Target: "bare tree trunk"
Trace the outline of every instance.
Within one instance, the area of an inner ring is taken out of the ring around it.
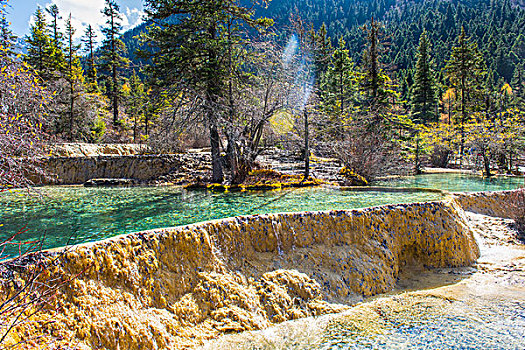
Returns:
[[[309,126],[308,115],[306,107],[305,107],[304,112],[304,116],[305,138],[304,142],[305,148],[305,152],[304,159],[305,163],[304,176],[303,181],[307,181],[309,177],[310,171],[310,163],[309,136]]]
[[[487,177],[491,177],[492,175],[490,169],[490,160],[488,156],[487,155],[487,151],[485,150],[483,150],[483,157],[484,171],[484,175]]]
[[[218,128],[217,124],[217,120],[212,110],[208,111],[208,117],[210,137],[210,141],[212,160],[212,183],[221,183],[223,180],[223,172],[220,157],[220,144]]]
[[[420,156],[420,142],[419,133],[417,133],[416,138],[416,142],[415,161],[415,174],[418,175],[422,174]]]

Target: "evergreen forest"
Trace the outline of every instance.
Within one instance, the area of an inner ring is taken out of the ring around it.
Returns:
[[[308,162],[312,156],[336,158],[351,173],[370,180],[389,174],[418,173],[424,166],[479,169],[484,175],[519,172],[524,160],[525,138],[525,3],[521,0],[297,0],[250,1],[228,0],[144,0],[145,15],[143,24],[124,33],[120,6],[113,0],[106,0],[102,12],[107,22],[101,29],[87,26],[80,41],[76,40],[70,14],[61,13],[56,5],[36,8],[28,35],[17,39],[5,17],[10,8],[7,0],[1,0],[0,37],[0,125],[2,129],[0,173],[6,174],[4,188],[20,182],[26,169],[12,154],[39,158],[42,144],[68,142],[148,144],[153,153],[178,152],[197,147],[210,147],[212,162],[211,182],[242,183],[257,164],[257,157],[265,147],[274,146],[293,151],[305,160],[305,179],[309,178]],[[24,40],[24,54],[17,43]]]

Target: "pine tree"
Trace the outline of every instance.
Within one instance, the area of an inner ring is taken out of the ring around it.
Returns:
[[[460,130],[461,134],[460,145],[460,167],[463,163],[465,139],[465,124],[469,118],[469,97],[481,87],[482,79],[486,74],[481,55],[478,49],[477,44],[467,37],[464,29],[462,26],[460,37],[459,35],[457,45],[453,47],[451,56],[447,63],[445,68],[446,76],[451,86],[456,90],[459,95],[459,102],[461,110],[460,114]]]
[[[383,26],[372,18],[370,25],[362,27],[367,35],[367,47],[363,53],[361,88],[364,93],[366,102],[369,108],[377,111],[390,105],[395,101],[391,101],[390,98],[394,99],[394,92],[389,85],[390,79],[383,71],[380,59],[384,49],[381,40],[381,34]],[[375,116],[379,117],[379,113]]]
[[[97,75],[97,71],[95,59],[96,34],[93,29],[91,25],[88,25],[83,38],[82,37],[82,41],[85,45],[85,52],[87,52],[87,69],[86,74],[88,89],[88,91],[93,92],[98,92]]]
[[[106,23],[106,27],[102,28],[104,39],[101,50],[100,67],[105,74],[109,74],[107,78],[108,93],[111,101],[113,116],[113,124],[116,125],[119,123],[119,101],[121,97],[121,84],[120,71],[129,66],[129,60],[123,57],[126,50],[124,43],[119,38],[122,27],[120,22],[122,19],[119,6],[114,0],[105,0],[105,7],[102,12],[107,19]]]
[[[363,27],[367,34],[368,46],[364,53],[363,64],[364,62],[365,74],[363,83],[363,87],[367,94],[371,105],[375,104],[380,97],[381,93],[381,71],[379,59],[380,53],[380,42],[379,38],[381,27],[380,23],[375,21],[372,19],[369,27]]]
[[[46,8],[46,12],[51,16],[51,21],[49,27],[51,30],[51,45],[53,49],[52,61],[55,71],[62,71],[66,66],[64,54],[63,35],[60,31],[58,21],[62,19],[59,12],[57,5],[53,4],[48,8]]]
[[[49,81],[56,73],[56,66],[54,58],[54,50],[49,33],[48,25],[44,13],[40,7],[38,7],[35,13],[34,23],[30,28],[30,35],[26,37],[27,47],[27,55],[23,58],[29,65],[33,67],[40,77],[45,81]]]
[[[424,31],[421,36],[417,56],[417,60],[414,78],[414,83],[412,87],[411,116],[414,121],[421,123],[438,122],[438,117],[436,110],[437,101],[435,88],[434,73],[432,67],[432,61],[430,55],[430,49],[426,31]]]
[[[513,92],[515,103],[520,109],[525,109],[525,68],[524,63],[522,63],[516,67],[512,81],[511,80],[511,85]]]
[[[201,102],[199,110],[206,121],[209,130],[212,159],[212,182],[222,182],[223,176],[220,153],[219,118],[222,110],[227,114],[221,107],[221,100],[229,100],[228,91],[230,78],[240,73],[240,65],[230,60],[237,58],[232,55],[232,47],[239,48],[246,43],[242,36],[241,27],[245,25],[258,28],[270,25],[270,21],[266,19],[254,19],[252,10],[241,6],[237,0],[216,0],[162,1],[146,0],[149,19],[160,25],[151,28],[146,38],[153,46],[153,53],[148,57],[153,61],[148,70],[151,77],[170,91],[177,87],[175,96],[180,96],[181,89],[189,96],[196,96]],[[173,18],[178,18],[175,24]]]
[[[330,38],[327,33],[327,28],[324,22],[316,34],[312,28],[312,37],[314,44],[314,48],[316,76],[319,82],[322,78],[322,77],[326,72],[328,68],[333,50],[332,43]]]
[[[0,55],[6,55],[11,56],[15,54],[14,49],[15,49],[15,45],[17,38],[13,33],[10,28],[10,24],[7,20],[4,11],[0,15]]]
[[[75,30],[72,25],[71,20],[71,13],[66,22],[66,39],[67,43],[66,64],[67,64],[65,76],[69,86],[69,93],[68,119],[68,134],[70,140],[74,140],[74,133],[75,125],[74,125],[78,118],[75,114],[76,104],[75,106],[76,101],[83,92],[83,74],[79,58],[77,53],[81,46],[74,44],[74,38]]]
[[[135,143],[136,143],[140,135],[140,122],[144,119],[145,109],[144,110],[146,92],[145,91],[144,85],[134,69],[133,74],[129,80],[128,87],[129,85],[127,100],[127,111],[128,115],[133,121],[133,139]]]
[[[59,15],[59,10],[56,4],[52,4],[49,8],[46,8],[46,12],[52,17],[51,22],[48,26],[51,28],[52,42],[53,46],[57,49],[62,49],[62,45],[63,35],[60,31],[58,25],[58,21],[63,18]]]
[[[342,37],[339,40],[339,45],[333,53],[321,87],[322,93],[323,104],[330,113],[338,115],[338,117],[345,117],[349,109],[355,101],[357,89],[357,76],[354,68],[354,64],[349,55],[349,51],[346,47],[346,44]]]

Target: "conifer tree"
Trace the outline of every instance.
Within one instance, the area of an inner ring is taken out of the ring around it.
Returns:
[[[386,75],[381,67],[380,59],[384,49],[381,37],[383,25],[372,18],[370,25],[362,27],[367,35],[367,47],[364,52],[363,58],[362,77],[361,87],[364,93],[366,102],[368,107],[376,111],[392,104],[393,102],[388,99],[393,96],[394,91],[389,86],[390,78]],[[379,113],[375,116],[379,117]]]
[[[63,18],[59,15],[59,10],[56,4],[52,4],[49,8],[46,8],[46,12],[51,16],[51,23],[48,25],[51,29],[52,44],[57,50],[62,49],[62,44],[63,34],[59,31],[58,21]]]
[[[17,39],[16,35],[14,35],[10,28],[10,24],[7,20],[4,11],[0,15],[0,55],[6,55],[10,56],[14,55],[15,44]]]
[[[68,135],[70,140],[74,139],[74,125],[78,118],[75,114],[76,112],[76,101],[83,92],[83,74],[79,58],[77,53],[81,46],[74,44],[74,38],[75,30],[72,25],[71,20],[71,13],[66,22],[66,40],[67,44],[66,63],[67,65],[65,75],[69,88],[69,93],[68,97],[69,103],[67,114],[68,116]]]
[[[458,39],[457,45],[453,47],[450,58],[447,62],[445,69],[446,75],[451,86],[456,90],[459,95],[460,113],[460,120],[459,118],[461,138],[460,139],[460,167],[463,163],[465,139],[465,124],[469,118],[469,99],[480,87],[482,83],[482,78],[486,75],[483,64],[482,58],[476,43],[467,37],[463,27],[461,33]]]
[[[133,70],[133,73],[129,80],[127,84],[129,87],[127,95],[127,112],[129,116],[133,121],[133,139],[136,143],[140,135],[140,124],[144,118],[145,110],[144,106],[145,104],[145,96],[146,94],[144,86],[140,78],[137,74],[135,70]]]
[[[56,4],[52,4],[49,8],[46,8],[46,12],[51,16],[51,22],[49,23],[49,27],[51,30],[51,45],[53,49],[53,54],[51,58],[52,63],[55,71],[59,72],[63,71],[66,67],[65,57],[64,52],[63,35],[60,31],[58,21],[62,19],[59,13],[59,10]]]
[[[30,28],[30,34],[26,37],[27,47],[27,54],[24,58],[27,63],[34,68],[37,73],[44,81],[48,81],[55,75],[56,67],[54,56],[55,51],[52,44],[47,22],[44,13],[40,7],[38,7],[35,13],[34,23]]]
[[[525,109],[525,73],[524,62],[516,67],[511,84],[515,101],[514,102],[517,106],[517,107],[521,109]]]
[[[319,30],[316,32],[312,29],[311,33],[314,45],[315,65],[317,81],[321,81],[322,77],[326,72],[328,68],[333,51],[332,43],[330,38],[327,33],[326,23],[323,23]]]
[[[371,22],[369,27],[363,27],[367,34],[368,46],[364,53],[363,61],[364,63],[364,74],[363,89],[367,92],[368,98],[371,104],[375,104],[380,97],[381,93],[381,71],[379,59],[380,45],[379,34],[380,36],[381,25],[372,18]]]
[[[107,76],[108,93],[111,101],[113,116],[113,124],[116,125],[119,123],[119,102],[121,95],[121,84],[120,71],[129,66],[129,60],[122,56],[126,49],[125,45],[119,37],[122,29],[120,9],[117,3],[113,0],[105,0],[105,7],[102,12],[106,18],[106,27],[102,28],[104,39],[101,50],[101,69]]]
[[[354,64],[350,57],[345,42],[342,37],[339,40],[339,45],[332,54],[330,63],[327,69],[325,77],[322,86],[322,92],[323,104],[328,111],[341,117],[345,116],[355,100],[357,88],[357,77],[354,68]]]
[[[430,56],[430,49],[426,31],[424,31],[421,36],[417,56],[417,60],[414,78],[414,83],[412,87],[411,116],[414,121],[421,123],[438,122],[438,116],[436,112],[436,107],[437,101],[435,88],[434,73],[432,67],[432,60]]]
[[[88,25],[83,38],[82,37],[82,41],[85,45],[85,51],[87,54],[87,67],[86,76],[88,88],[88,91],[93,92],[98,91],[97,76],[97,71],[95,59],[96,34],[93,29],[91,25]]]
[[[232,48],[241,48],[246,42],[241,33],[241,26],[260,28],[271,24],[270,20],[254,18],[253,11],[239,4],[238,0],[210,0],[206,1],[196,0],[183,1],[171,0],[162,1],[146,0],[148,19],[160,25],[151,28],[145,40],[153,45],[153,51],[149,57],[153,61],[149,69],[150,77],[169,91],[174,98],[183,92],[184,96],[195,96],[200,103],[193,111],[202,115],[208,126],[212,156],[213,182],[222,182],[223,176],[220,153],[219,119],[221,112],[227,114],[228,107],[221,106],[221,100],[228,100],[229,80],[240,72],[241,67],[237,62],[233,62]]]

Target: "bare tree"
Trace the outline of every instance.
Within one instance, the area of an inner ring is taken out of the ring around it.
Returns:
[[[39,79],[33,74],[31,68],[15,58],[11,58],[7,55],[0,55],[0,65],[2,69],[0,73],[0,192],[16,187],[31,185],[31,181],[26,175],[35,174],[45,175],[39,163],[38,158],[42,153],[42,145],[46,137],[47,112],[51,101],[51,94],[39,83]]]

